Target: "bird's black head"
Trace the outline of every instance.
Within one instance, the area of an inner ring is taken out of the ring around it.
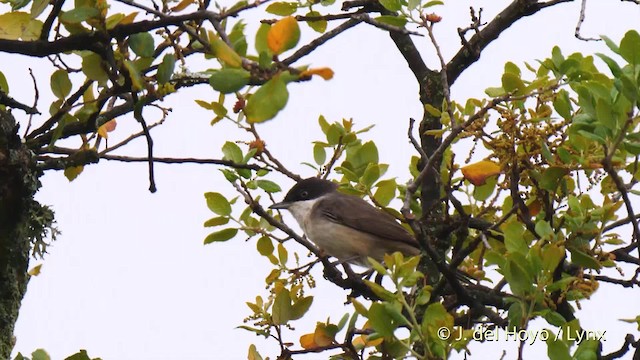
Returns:
[[[284,209],[288,208],[290,204],[300,201],[311,200],[316,199],[337,189],[338,185],[330,181],[318,178],[312,177],[300,181],[289,190],[282,202],[272,205],[271,208],[276,209]]]

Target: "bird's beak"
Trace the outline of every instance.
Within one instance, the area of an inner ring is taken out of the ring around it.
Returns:
[[[291,205],[291,203],[289,202],[280,202],[274,204],[269,207],[271,209],[288,209]]]

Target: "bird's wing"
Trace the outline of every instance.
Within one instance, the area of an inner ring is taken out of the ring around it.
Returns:
[[[376,208],[359,197],[341,195],[343,196],[330,196],[323,199],[320,208],[324,209],[323,216],[330,221],[367,233],[390,240],[405,243],[417,248],[420,247],[415,238],[390,215]],[[357,208],[357,212],[352,210]]]

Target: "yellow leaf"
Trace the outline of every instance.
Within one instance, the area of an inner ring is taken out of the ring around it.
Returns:
[[[18,40],[19,39],[27,41],[35,40],[39,37],[43,24],[40,20],[31,19],[31,14],[24,12],[11,12],[0,15],[0,39]]]
[[[237,68],[241,67],[242,63],[242,58],[230,47],[221,39],[213,33],[214,32],[209,31],[209,39],[212,52],[214,56],[227,65],[232,67]]]
[[[301,336],[300,338],[300,342],[301,346],[305,349],[312,349],[318,347],[314,340],[315,334],[313,333],[309,333],[311,334],[306,334]]]
[[[353,342],[354,346],[367,347],[374,347],[380,345],[384,340],[384,338],[380,338],[372,340],[368,340],[369,335],[362,335],[356,338],[355,338]],[[364,324],[363,329],[368,329],[373,330],[372,326],[370,325],[369,321],[368,321]]]
[[[81,173],[82,173],[84,167],[82,166],[71,166],[73,167],[68,167],[64,170],[64,174],[70,182],[74,180]]]
[[[39,264],[37,265],[28,271],[28,274],[32,276],[37,276],[40,274],[41,270],[42,264]]]
[[[469,180],[472,184],[476,186],[483,185],[489,177],[500,174],[501,170],[499,165],[494,162],[485,160],[479,162],[465,166],[461,170],[465,179]]]
[[[331,345],[334,341],[333,337],[329,335],[326,331],[326,328],[324,324],[320,323],[319,323],[315,330],[314,334],[313,342],[319,346],[326,346]]]
[[[108,132],[113,132],[111,131],[115,130],[117,124],[115,119],[111,119],[113,120],[108,121],[98,128],[98,135],[104,138],[108,138]]]
[[[267,45],[272,52],[277,55],[295,47],[300,38],[300,30],[297,22],[295,18],[291,16],[289,16],[278,21],[272,25],[267,34]]]
[[[184,10],[185,8],[194,3],[195,3],[195,0],[182,0],[180,3],[172,8],[171,9],[172,11],[177,12]]]
[[[247,360],[261,360],[263,359],[261,355],[258,352],[255,345],[253,344],[251,344],[249,348]]]
[[[138,13],[139,12],[132,12],[124,17],[119,23],[119,25],[123,25],[130,24],[134,21]]]
[[[333,78],[334,74],[333,70],[329,68],[325,67],[324,68],[320,68],[310,69],[306,70],[301,73],[301,76],[308,76],[317,75],[321,77],[325,80],[329,80]]]

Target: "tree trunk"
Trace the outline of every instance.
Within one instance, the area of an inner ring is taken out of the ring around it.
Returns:
[[[50,228],[53,219],[51,211],[34,201],[33,197],[40,185],[39,178],[40,174],[36,169],[31,151],[22,144],[14,117],[8,112],[0,110],[0,359],[9,359],[15,342],[13,334],[14,326],[18,316],[20,305],[26,291],[29,275],[27,274],[29,257],[32,240],[42,241],[42,235]]]

